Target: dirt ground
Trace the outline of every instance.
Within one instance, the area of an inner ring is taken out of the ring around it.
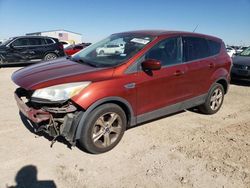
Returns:
[[[0,184],[1,188],[18,186],[29,187],[56,187],[60,188],[99,187],[131,187],[147,187],[151,188],[156,187],[172,188],[177,187],[191,187],[214,188],[218,187],[233,188],[250,187],[250,85],[231,85],[229,92],[225,97],[224,105],[217,114],[210,116],[200,114],[190,111],[183,112],[127,130],[121,142],[112,151],[99,155],[87,154],[76,147],[69,149],[64,143],[57,143],[50,149],[50,142],[45,138],[34,135],[24,126],[20,118],[13,94],[16,86],[12,82],[10,76],[17,68],[0,69]]]

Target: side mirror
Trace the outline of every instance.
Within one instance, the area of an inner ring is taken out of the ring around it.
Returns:
[[[15,48],[13,44],[12,43],[6,46],[10,47],[8,48],[14,49]]]
[[[152,59],[148,59],[143,62],[142,63],[142,69],[146,71],[160,70],[161,68],[161,62],[158,60]]]

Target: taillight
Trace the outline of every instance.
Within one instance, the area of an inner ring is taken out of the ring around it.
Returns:
[[[59,48],[63,50],[64,48],[63,49],[63,44],[60,43],[59,46]]]

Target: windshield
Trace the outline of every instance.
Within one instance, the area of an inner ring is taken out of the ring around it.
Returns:
[[[248,48],[244,50],[244,51],[240,53],[240,56],[250,56],[250,47],[248,47]]]
[[[9,39],[0,44],[1,45],[6,45],[13,40],[13,38],[9,38]]]
[[[71,60],[89,64],[97,67],[114,66],[118,65],[126,61],[147,45],[148,43],[152,41],[152,37],[147,35],[131,34],[115,34],[103,40],[88,47],[72,56]]]

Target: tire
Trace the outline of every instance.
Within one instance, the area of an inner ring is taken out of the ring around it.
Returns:
[[[44,56],[44,60],[47,61],[55,59],[58,57],[55,53],[49,53]]]
[[[104,55],[104,51],[102,49],[99,53],[100,55]]]
[[[114,148],[118,144],[122,137],[126,128],[127,120],[126,116],[124,112],[117,104],[108,103],[100,106],[95,109],[91,112],[89,114],[86,119],[85,123],[82,128],[80,137],[79,142],[80,146],[86,151],[90,153],[97,154],[106,152]]]
[[[4,64],[4,62],[1,56],[0,59],[0,65],[3,64]]]
[[[224,97],[225,92],[223,86],[220,84],[219,83],[215,83],[212,87],[209,92],[206,100],[205,103],[198,107],[199,111],[205,114],[214,114],[219,111],[223,103]]]

